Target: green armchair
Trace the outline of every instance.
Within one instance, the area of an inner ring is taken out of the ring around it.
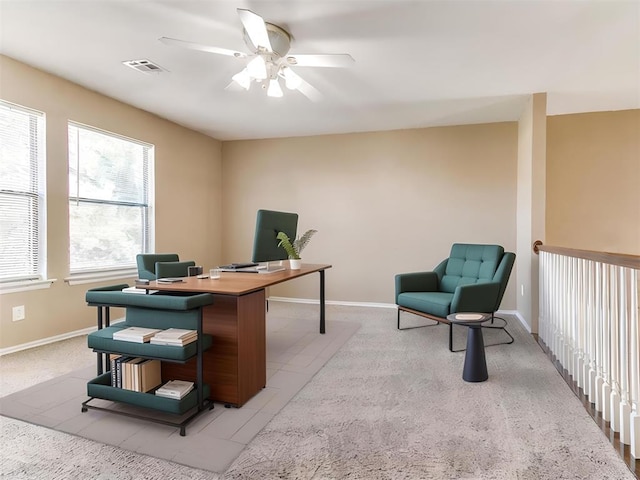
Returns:
[[[186,277],[188,274],[188,266],[195,266],[195,261],[179,261],[179,256],[176,254],[138,254],[136,258],[138,270],[138,278],[142,279],[155,280],[158,278],[173,277]]]
[[[495,316],[503,297],[515,260],[515,253],[505,252],[503,247],[498,245],[462,244],[453,244],[449,257],[441,262],[433,271],[397,274],[395,278],[395,298],[398,309],[397,328],[402,330],[400,323],[400,312],[406,312],[424,317],[439,323],[449,324],[449,350],[453,352],[453,326],[446,318],[449,314],[461,312],[475,312],[492,314],[488,324],[483,324],[483,328],[500,328],[509,336],[510,340],[502,343],[513,343],[514,339],[506,329],[506,320]],[[495,318],[503,321],[503,325],[494,325]]]

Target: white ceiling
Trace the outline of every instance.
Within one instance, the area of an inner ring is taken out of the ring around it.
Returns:
[[[640,0],[623,1],[501,0],[497,1],[305,0],[201,1],[47,0],[0,1],[0,53],[221,140],[324,134],[516,120],[529,93],[548,92],[548,115],[581,112],[640,108]],[[243,69],[247,60],[163,45],[157,38],[164,36],[247,52],[236,8],[247,8],[289,31],[293,39],[290,53],[350,53],[356,63],[349,69],[297,67],[296,72],[323,93],[322,101],[313,103],[296,91],[285,90],[284,98],[269,98],[255,84],[249,92],[225,90],[232,75]],[[143,74],[122,65],[123,60],[147,59],[170,71],[162,74]]]

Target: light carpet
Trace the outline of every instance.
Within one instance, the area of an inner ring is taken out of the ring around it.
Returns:
[[[482,383],[465,383],[461,377],[464,353],[450,353],[447,348],[447,326],[400,331],[395,330],[395,311],[372,310],[362,316],[362,328],[331,361],[244,450],[224,476],[230,479],[286,478],[305,479],[603,479],[634,479],[633,475],[528,332],[515,319],[508,322],[515,341],[512,345],[491,346],[486,349],[489,379]],[[484,330],[486,344],[498,340],[502,332]],[[465,327],[455,326],[456,344],[464,345]]]
[[[450,353],[447,348],[447,326],[401,331],[395,329],[395,310],[328,306],[328,318],[361,324],[361,328],[248,444],[223,475],[195,469],[9,419],[2,418],[3,450],[2,474],[8,478],[68,478],[151,479],[180,478],[276,479],[629,479],[635,478],[538,346],[517,321],[509,319],[515,344],[487,347],[489,381],[472,385],[461,380],[464,353]],[[311,305],[282,305],[293,319],[317,310]],[[456,326],[455,346],[463,346],[466,330]],[[485,331],[485,343],[492,343],[502,334],[498,331]]]
[[[86,400],[86,382],[96,375],[95,365],[80,369],[7,396],[0,399],[0,412],[4,415],[127,450],[129,453],[115,453],[115,463],[128,458],[132,452],[214,472],[224,472],[246,445],[291,399],[344,344],[360,326],[358,322],[349,322],[330,317],[327,322],[326,334],[319,335],[319,307],[289,308],[272,301],[267,322],[267,386],[240,408],[226,408],[217,402],[213,411],[205,411],[186,427],[186,437],[180,437],[178,428],[92,410],[82,413],[80,409],[81,402]],[[32,460],[42,468],[41,462],[32,457],[30,461],[24,461],[25,450],[14,451],[15,455],[3,458],[3,471],[9,471],[14,479],[17,473],[27,478],[36,471],[32,467]],[[18,423],[3,422],[3,439],[10,453],[15,445],[9,445],[10,438],[18,437],[28,444],[30,434],[42,439],[42,430],[22,429]],[[153,411],[95,399],[92,403],[105,407],[147,414]],[[131,478],[156,478],[146,469]],[[116,474],[125,476],[108,478],[127,478],[133,472],[125,470]],[[153,414],[160,419],[167,416],[163,414]],[[54,442],[64,438],[54,437]]]

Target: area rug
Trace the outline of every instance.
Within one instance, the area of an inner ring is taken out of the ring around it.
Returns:
[[[339,320],[334,316],[328,316],[326,334],[318,334],[318,306],[288,307],[271,301],[267,324],[267,386],[241,408],[226,408],[221,404],[216,404],[213,410],[205,412],[187,426],[185,438],[179,435],[179,430],[173,427],[94,410],[81,413],[81,402],[86,400],[86,382],[97,374],[94,366],[78,370],[13,394],[0,399],[0,413],[5,416],[64,432],[129,451],[213,472],[223,472],[259,431],[271,420],[347,341],[360,327],[359,323]],[[135,408],[104,401],[94,401],[106,407],[136,412]],[[3,430],[10,429],[16,425],[4,423]]]

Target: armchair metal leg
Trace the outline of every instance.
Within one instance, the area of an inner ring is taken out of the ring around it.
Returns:
[[[506,328],[507,322],[505,318],[495,316],[492,312],[492,316],[490,320],[491,325],[482,325],[482,328],[493,329],[500,329],[504,331],[510,339],[509,341],[489,344],[485,345],[486,346],[500,345],[507,344],[512,344],[514,341],[514,337],[508,332]],[[501,326],[493,325],[495,319],[501,320],[505,323]]]
[[[434,322],[436,323],[432,324],[420,325],[411,327],[407,327],[401,328],[400,323],[400,316],[401,310],[399,307],[397,310],[397,329],[400,330],[406,330],[418,328],[428,327],[437,325],[441,322],[435,321]]]
[[[450,352],[459,352],[467,350],[464,348],[456,350],[453,349],[453,326],[454,326],[451,322],[449,325],[449,348]]]
[[[492,325],[482,325],[482,329],[500,329],[504,331],[510,339],[509,341],[494,343],[485,344],[485,347],[492,346],[510,344],[514,343],[514,337],[508,332],[506,328],[507,322],[504,318],[495,316],[492,312],[492,317],[488,321]],[[453,350],[453,324],[450,324],[449,339],[449,350],[452,352],[458,352],[465,351],[466,347],[458,350]],[[501,320],[505,323],[501,326],[493,325],[495,319]]]

